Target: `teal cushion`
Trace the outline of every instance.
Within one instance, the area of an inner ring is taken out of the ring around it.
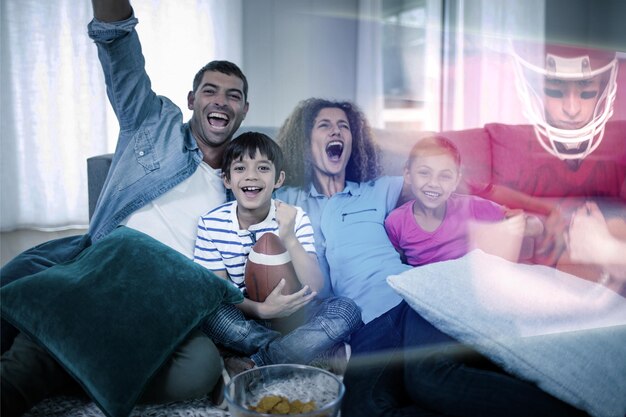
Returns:
[[[2,317],[45,347],[83,387],[105,414],[114,417],[128,415],[147,384],[184,338],[222,303],[237,303],[243,300],[242,293],[228,282],[147,235],[125,227],[120,227],[69,262],[55,266],[7,285],[0,292]]]

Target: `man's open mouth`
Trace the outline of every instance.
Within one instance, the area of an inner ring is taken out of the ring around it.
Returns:
[[[229,122],[229,118],[226,114],[214,112],[208,114],[208,121],[210,125],[214,127],[223,128],[227,126]]]
[[[336,161],[340,159],[343,152],[344,146],[343,142],[339,141],[331,141],[333,142],[329,142],[326,146],[326,153],[328,157],[331,161]]]

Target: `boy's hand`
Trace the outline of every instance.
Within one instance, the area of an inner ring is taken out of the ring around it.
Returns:
[[[281,292],[285,285],[285,281],[283,278],[273,291],[272,291],[261,305],[259,309],[259,318],[266,319],[280,318],[289,316],[310,302],[317,294],[316,292],[311,292],[308,286],[305,286],[297,292],[290,295],[283,295]]]
[[[288,250],[290,244],[297,240],[294,228],[295,228],[296,208],[279,200],[275,200],[276,208],[276,218],[279,228],[279,237]]]

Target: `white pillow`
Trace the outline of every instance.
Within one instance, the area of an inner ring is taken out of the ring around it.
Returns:
[[[462,342],[472,346],[511,373],[523,379],[534,382],[545,391],[570,404],[598,417],[621,416],[626,415],[626,300],[618,294],[600,285],[545,266],[517,264],[475,249],[460,259],[421,266],[388,278],[388,283],[406,300],[409,305],[440,330]]]

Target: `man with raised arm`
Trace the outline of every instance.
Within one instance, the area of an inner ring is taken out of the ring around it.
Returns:
[[[128,0],[92,0],[94,19],[89,25],[89,35],[96,43],[106,82],[107,93],[120,125],[120,133],[112,164],[86,235],[51,241],[20,254],[0,271],[2,286],[60,263],[73,259],[84,249],[96,243],[121,224],[145,233],[192,259],[196,225],[201,214],[227,201],[220,168],[223,150],[244,119],[248,110],[246,77],[236,65],[227,61],[212,61],[197,72],[187,97],[188,107],[193,113],[190,120],[184,124],[181,110],[169,100],[152,91],[135,26],[138,22]],[[6,417],[20,415],[44,398],[63,393],[80,392],[78,385],[46,351],[23,334],[19,334],[13,341],[12,327],[3,321],[1,373],[2,415]],[[203,396],[213,389],[221,375],[222,363],[216,348],[211,340],[199,332],[193,332],[181,345],[148,386],[140,400],[151,402],[167,402]]]

